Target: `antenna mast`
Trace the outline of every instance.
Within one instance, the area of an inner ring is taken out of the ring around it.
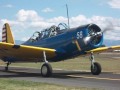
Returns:
[[[69,14],[68,9],[68,5],[66,4],[67,15],[68,21],[68,26],[70,29],[69,20]]]

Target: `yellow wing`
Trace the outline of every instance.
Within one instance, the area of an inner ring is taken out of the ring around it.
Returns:
[[[88,53],[93,52],[94,53],[98,53],[107,51],[118,50],[120,49],[120,45],[116,46],[106,47],[102,47],[90,50],[91,51],[85,51]]]
[[[16,45],[9,43],[0,42],[0,58],[5,57],[13,57],[22,59],[26,59],[30,60],[31,58],[31,60],[36,59],[43,59],[43,51],[47,52],[46,53],[47,59],[48,59],[52,58],[56,56],[55,51],[57,50],[48,48],[36,47],[32,46],[20,45]]]

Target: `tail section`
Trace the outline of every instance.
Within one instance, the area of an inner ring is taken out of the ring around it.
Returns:
[[[15,43],[13,37],[10,27],[8,23],[5,23],[2,30],[2,42],[10,43],[14,44]]]

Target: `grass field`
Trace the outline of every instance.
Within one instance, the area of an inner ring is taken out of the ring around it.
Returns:
[[[2,80],[0,77],[0,90],[102,90],[104,89],[93,88],[89,88],[83,87],[79,88],[75,87],[69,87],[58,85],[53,84],[41,83],[28,81],[18,80],[20,81],[16,80],[2,78]]]
[[[92,88],[80,87],[82,88],[71,87],[61,86],[52,84],[40,83],[33,82],[29,81],[21,81],[2,78],[0,78],[0,90],[104,90],[99,88],[98,89],[96,88]],[[101,54],[95,55],[95,60],[100,63],[102,67],[102,71],[105,72],[107,71],[108,72],[120,73],[120,53],[113,53],[109,54]],[[64,61],[52,63],[51,64],[53,68],[53,69],[57,69],[74,70],[89,70],[90,66],[89,56],[85,56],[87,57],[79,57],[67,60],[68,61]],[[18,66],[25,67],[36,68],[40,68],[42,64],[43,63],[13,63],[9,66]],[[6,65],[2,62],[0,62],[1,65]]]

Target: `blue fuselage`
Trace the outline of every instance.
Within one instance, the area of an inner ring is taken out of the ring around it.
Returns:
[[[50,37],[42,39],[39,39],[33,42],[32,42],[29,40],[22,45],[29,45],[31,46],[42,47],[56,49],[56,57],[55,57],[50,60],[54,61],[57,61],[73,57],[78,55],[85,54],[87,53],[85,52],[95,48],[100,47],[102,45],[103,37],[103,35],[98,42],[94,44],[89,41],[85,42],[85,39],[88,35],[89,28],[88,27],[90,24],[87,25],[82,26],[75,28],[67,29],[62,32],[62,33],[55,36]],[[99,27],[94,24],[92,25],[96,26],[98,29]]]

